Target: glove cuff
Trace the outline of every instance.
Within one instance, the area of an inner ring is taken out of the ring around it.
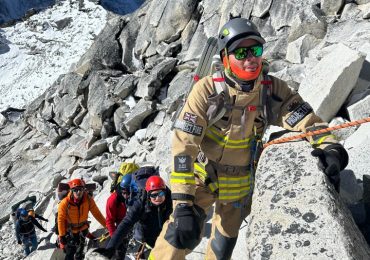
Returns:
[[[195,197],[193,195],[182,193],[172,193],[171,196],[172,200],[176,200],[191,201],[193,202]]]
[[[340,163],[341,164],[340,169],[341,170],[345,169],[345,168],[348,164],[349,157],[347,152],[344,147],[340,144],[333,144],[326,146],[323,150],[331,153],[335,156],[336,156]]]

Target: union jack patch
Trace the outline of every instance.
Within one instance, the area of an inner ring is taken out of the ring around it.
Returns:
[[[193,114],[186,112],[185,113],[183,119],[183,120],[194,123],[195,125],[197,118],[197,116]]]

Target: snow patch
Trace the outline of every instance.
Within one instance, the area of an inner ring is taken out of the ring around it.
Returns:
[[[0,112],[9,107],[23,108],[44,92],[61,74],[69,72],[70,66],[78,61],[91,45],[96,35],[98,35],[106,23],[107,11],[101,6],[89,1],[84,1],[85,7],[82,12],[78,9],[78,0],[70,4],[70,1],[64,1],[31,17],[26,21],[18,23],[13,26],[2,29],[2,49],[6,51],[0,52]],[[56,22],[69,17],[73,20],[64,28],[58,31]],[[9,48],[4,48],[5,44]]]

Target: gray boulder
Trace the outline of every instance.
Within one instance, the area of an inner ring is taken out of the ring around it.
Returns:
[[[325,121],[329,121],[333,118],[340,108],[353,88],[356,82],[362,66],[364,58],[361,53],[353,50],[342,44],[337,44],[332,52],[325,56],[319,62],[308,74],[301,84],[299,90],[300,95],[312,106],[317,115],[321,117]]]
[[[356,3],[360,5],[361,5],[365,4],[370,3],[370,0],[356,0]]]
[[[348,113],[351,121],[357,120],[370,117],[370,94],[362,99],[348,107],[347,108]]]
[[[288,42],[294,41],[302,36],[306,34],[310,34],[318,39],[322,39],[325,37],[327,30],[327,23],[325,19],[324,15],[320,9],[313,5],[306,8],[300,13],[294,17],[290,29],[288,38]]]
[[[264,150],[257,169],[254,189],[252,208],[248,225],[247,240],[246,247],[249,252],[249,259],[315,259],[319,258],[348,259],[366,259],[370,257],[370,251],[368,246],[347,209],[324,174],[319,168],[319,163],[317,159],[312,157],[310,153],[312,149],[308,142],[301,142],[288,143],[271,146]]]
[[[108,118],[113,114],[113,110],[114,102],[111,100],[109,92],[110,92],[109,87],[110,87],[104,79],[104,78],[97,73],[94,73],[90,82],[87,102],[87,106],[88,114],[84,119],[84,123],[81,124],[81,128],[87,132],[91,127],[94,131],[94,133],[97,137],[100,133],[104,122]]]
[[[146,98],[144,97],[149,98],[153,97],[156,91],[161,87],[161,83],[164,78],[172,71],[177,61],[177,59],[169,58],[167,58],[164,60],[152,69],[152,71],[148,74],[140,78],[135,95],[137,97]]]
[[[115,87],[113,92],[114,96],[115,96],[121,99],[125,99],[128,96],[128,94],[129,96],[136,86],[138,81],[138,79],[136,76],[132,75],[124,75],[118,82]]]
[[[273,1],[271,0],[267,0],[269,1],[256,1],[258,2],[254,4],[252,14],[253,16],[261,18],[267,14]]]
[[[364,175],[369,173],[370,162],[369,158],[370,154],[370,123],[365,123],[359,127],[357,131],[353,133],[350,137],[345,140],[344,145],[349,155],[349,163],[345,170],[351,170],[355,175],[357,179],[362,180]]]
[[[92,70],[113,69],[122,69],[121,56],[121,48],[116,38],[117,34],[118,36],[122,30],[124,22],[121,18],[116,18],[107,22],[107,24],[89,49],[82,57],[75,67],[75,72],[83,76],[88,72]]]
[[[127,71],[132,72],[143,68],[144,65],[142,60],[135,56],[134,48],[136,41],[138,33],[145,16],[143,17],[133,16],[128,22],[123,29],[119,37],[119,42],[122,47],[122,63]]]
[[[147,117],[155,111],[155,103],[151,101],[147,101],[143,99],[141,99],[127,117],[124,121],[124,126],[128,133],[130,135],[134,134],[136,130],[140,129],[141,124],[144,120]]]
[[[304,59],[307,55],[309,51],[315,47],[318,43],[319,41],[313,36],[309,34],[307,34],[303,36],[294,41],[289,43],[287,49],[286,59],[290,62],[293,63],[299,63],[297,64],[303,63]]]
[[[344,0],[321,0],[321,8],[327,16],[328,15],[334,15],[338,14],[340,10],[343,6],[345,2]]]

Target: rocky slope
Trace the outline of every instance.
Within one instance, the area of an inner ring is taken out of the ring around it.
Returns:
[[[53,226],[54,191],[57,183],[64,179],[82,176],[89,182],[99,183],[96,199],[103,211],[110,181],[106,181],[109,171],[116,170],[121,161],[127,160],[158,165],[166,181],[170,170],[170,118],[185,93],[207,37],[216,36],[220,27],[231,17],[240,16],[250,18],[258,25],[267,41],[266,56],[271,62],[270,70],[272,74],[289,82],[314,108],[319,115],[334,124],[369,116],[369,95],[370,87],[369,69],[370,55],[369,34],[370,1],[345,1],[311,0],[307,1],[217,0],[186,0],[176,1],[153,0],[145,2],[135,13],[124,16],[112,16],[91,47],[73,67],[72,71],[60,76],[43,94],[27,105],[25,112],[9,110],[2,112],[0,136],[0,218],[2,226],[0,252],[4,260],[19,257],[20,249],[11,232],[10,206],[32,193],[38,196],[37,211],[49,218],[48,229]],[[370,257],[369,248],[360,230],[367,236],[366,208],[363,202],[362,181],[367,172],[370,156],[369,145],[370,139],[369,124],[336,132],[349,152],[350,162],[346,170],[342,172],[341,197],[336,194],[319,168],[318,162],[309,156],[310,147],[304,142],[272,146],[265,151],[256,175],[256,191],[253,197],[253,208],[246,227],[242,229],[232,259],[353,259],[365,259]],[[40,234],[42,241],[33,258],[48,259],[53,252],[45,234]],[[188,258],[202,259],[207,236]],[[100,227],[93,221],[92,230]]]

